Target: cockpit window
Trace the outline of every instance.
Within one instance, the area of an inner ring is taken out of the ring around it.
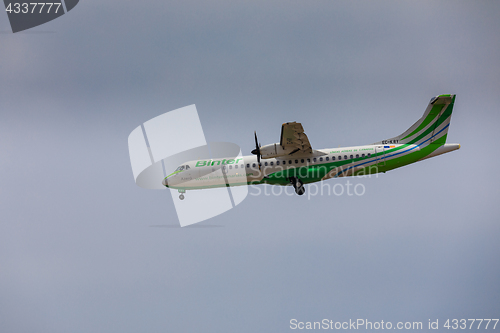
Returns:
[[[179,166],[175,171],[180,171],[189,170],[190,168],[190,166],[188,165],[181,165],[183,166]]]

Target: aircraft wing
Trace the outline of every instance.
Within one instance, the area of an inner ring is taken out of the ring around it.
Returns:
[[[304,132],[304,130],[301,123],[293,122],[289,122],[282,125],[280,144],[284,150],[292,150],[291,154],[298,152],[308,153],[312,153],[312,148],[307,136]]]

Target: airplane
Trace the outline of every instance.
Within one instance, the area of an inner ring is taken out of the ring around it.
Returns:
[[[447,136],[456,94],[434,96],[430,101],[422,117],[407,130],[400,135],[368,145],[313,150],[301,124],[297,122],[289,122],[282,124],[280,142],[263,146],[259,144],[256,132],[254,132],[256,148],[250,152],[255,155],[187,161],[179,166],[175,171],[163,179],[162,184],[168,188],[177,189],[180,193],[179,198],[183,200],[185,191],[232,186],[266,184],[283,186],[292,185],[299,196],[305,193],[304,185],[333,178],[352,176],[368,175],[391,170],[446,153],[459,149],[461,144],[446,144]]]

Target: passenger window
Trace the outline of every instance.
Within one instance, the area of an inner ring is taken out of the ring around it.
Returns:
[[[250,168],[250,164],[246,164],[248,165],[245,167]]]
[[[304,163],[304,159],[301,159],[301,163]]]
[[[315,158],[313,158],[313,162],[316,162],[318,160]]]
[[[244,164],[240,164],[242,165],[239,167],[244,168]]]
[[[356,154],[356,158],[359,158],[359,154]]]
[[[268,166],[268,162],[265,162],[265,166]]]
[[[311,162],[309,158],[308,157],[307,161],[309,164]]]
[[[347,159],[347,155],[344,155],[344,159],[346,160]]]
[[[340,154],[338,158],[340,160],[342,160],[342,158]]]
[[[332,156],[332,161],[335,161],[335,156]]]
[[[255,168],[256,167],[256,163],[253,163],[252,166],[253,167]]]
[[[323,158],[321,157],[319,159],[321,163],[323,160]]]
[[[235,165],[235,169],[239,168],[238,167],[238,165]]]
[[[362,154],[362,158],[366,157],[365,156],[365,154]]]
[[[229,169],[232,169],[232,165],[229,165]]]
[[[276,161],[276,165],[280,165],[280,161],[278,161],[280,160]]]
[[[295,160],[296,165],[298,162],[298,160]]]
[[[353,159],[353,155],[350,155],[350,159]]]
[[[326,157],[326,161],[329,161],[329,157]]]
[[[274,162],[270,162],[270,165],[273,166],[274,164]]]
[[[371,157],[371,153],[368,153],[367,156],[370,157]]]

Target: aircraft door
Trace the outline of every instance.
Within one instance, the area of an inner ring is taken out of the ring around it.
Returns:
[[[384,146],[376,146],[375,148],[375,152],[377,156],[377,165],[380,166],[385,166],[386,164],[385,153]]]

